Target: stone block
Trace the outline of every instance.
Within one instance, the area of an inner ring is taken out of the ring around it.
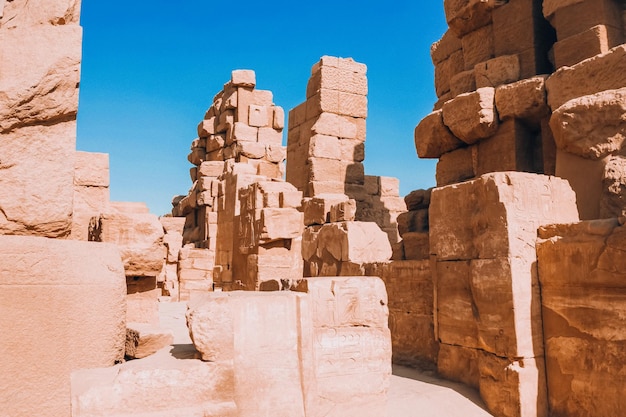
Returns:
[[[429,236],[428,232],[407,232],[402,236],[404,248],[404,258],[408,260],[422,260],[429,259],[430,250],[429,241]]]
[[[53,124],[48,126],[38,125],[27,126],[0,134],[0,148],[2,175],[0,179],[0,187],[3,191],[0,197],[0,234],[29,235],[52,237],[63,237],[69,235],[72,225],[72,216],[73,208],[76,124],[75,120]],[[0,91],[8,91],[0,85]],[[0,40],[2,46],[6,40]]]
[[[433,64],[437,64],[441,62],[450,57],[453,53],[462,49],[462,42],[451,30],[447,30],[444,34],[440,40],[432,44],[430,51],[431,56]]]
[[[223,162],[217,161],[206,161],[202,162],[198,168],[198,177],[217,177],[221,175],[224,171],[225,166]]]
[[[85,152],[77,151],[75,155],[74,185],[81,186],[104,187],[109,187],[109,155],[104,153]]]
[[[367,75],[363,72],[357,72],[330,66],[322,65],[313,73],[308,83],[307,90],[307,98],[313,96],[320,88],[324,88],[359,95],[367,95],[368,91],[367,80]]]
[[[626,136],[626,121],[623,116],[626,111],[626,87],[615,90],[609,90],[594,94],[580,97],[571,100],[561,106],[553,112],[550,122],[557,148],[588,159],[600,159],[621,150]]]
[[[363,162],[365,158],[365,146],[364,142],[358,139],[353,140],[349,139],[342,139],[339,141],[340,153],[340,159],[345,160],[357,162]]]
[[[325,66],[330,67],[334,67],[343,70],[357,73],[361,73],[365,74],[367,72],[367,68],[365,64],[360,63],[356,62],[353,58],[341,58],[329,56],[322,56],[320,61],[313,65],[311,71],[311,75],[318,71],[320,67]]]
[[[254,70],[234,70],[231,74],[231,82],[233,86],[237,87],[241,87],[254,88],[256,84],[256,78]]]
[[[514,118],[521,119],[532,125],[537,125],[544,118],[550,114],[550,110],[547,104],[546,97],[545,81],[548,76],[538,76],[508,84],[501,85],[496,88],[495,99],[497,109],[499,117],[503,121],[507,119]]]
[[[554,58],[556,67],[571,66],[591,57],[608,52],[611,48],[622,43],[624,38],[622,29],[604,25],[597,25],[554,43]]]
[[[609,157],[602,178],[602,194],[600,202],[600,218],[604,218],[619,217],[623,215],[626,209],[626,159],[621,156],[613,156]]]
[[[626,83],[626,45],[622,45],[612,49],[606,53],[595,56],[570,67],[564,67],[559,69],[547,79],[546,86],[548,93],[548,102],[552,110],[555,111],[569,100],[607,90],[623,88]]]
[[[493,135],[497,129],[498,125],[498,118],[495,106],[495,89],[486,86],[471,93],[462,94],[443,104],[443,122],[450,129],[454,135],[467,144],[473,144],[479,140]]]
[[[242,122],[235,122],[233,127],[231,131],[232,133],[232,142],[246,141],[251,142],[257,142],[258,129],[256,127],[250,126],[246,123]]]
[[[321,88],[318,92],[307,100],[306,105],[306,119],[309,120],[314,118],[325,112],[339,114],[339,100],[340,92],[338,91]]]
[[[488,87],[496,87],[500,85],[514,82],[519,80],[521,75],[520,64],[518,55],[503,55],[478,64],[474,68],[474,72],[477,89]]]
[[[97,218],[95,227],[90,234],[90,240],[115,244],[119,246],[125,270],[126,276],[157,276],[161,270],[166,254],[166,249],[162,242],[164,233],[163,228],[156,215],[148,213],[144,214],[136,213],[104,213]]]
[[[491,172],[506,171],[513,171],[534,172],[541,171],[538,168],[539,162],[535,160],[535,148],[538,147],[536,134],[532,133],[522,122],[516,119],[510,119],[500,124],[497,132],[491,137],[483,140],[478,143],[476,174],[478,176]]]
[[[469,70],[473,69],[475,65],[489,60],[495,57],[493,33],[493,25],[489,24],[484,26],[464,35],[461,40],[463,48],[463,54],[464,58],[465,70]]]
[[[356,202],[353,198],[349,200],[333,204],[332,203],[329,214],[329,219],[331,223],[337,222],[354,221],[356,216],[357,206]]]
[[[268,242],[283,239],[292,239],[300,236],[304,225],[303,220],[304,215],[295,209],[289,208],[265,208],[261,210],[260,223],[258,233],[258,237],[261,242]]]
[[[450,55],[447,59],[435,65],[435,90],[438,97],[443,97],[446,93],[450,91],[450,80],[456,75],[464,71],[465,67],[462,50],[458,50]]]
[[[126,290],[123,268],[118,249],[113,245],[98,243],[19,236],[0,236],[1,259],[0,266],[0,277],[3,330],[0,365],[6,377],[0,380],[0,405],[4,413],[13,416],[70,416],[70,374],[77,369],[110,366],[124,357]]]
[[[428,224],[428,208],[422,208],[413,210],[402,213],[398,215],[397,219],[398,229],[401,236],[409,232],[428,232],[429,227]]]
[[[109,206],[110,194],[108,187],[85,186],[74,186],[72,222],[72,228],[70,238],[74,240],[80,240],[87,241],[89,236],[89,229],[92,218],[102,213],[110,210]]]
[[[358,263],[377,262],[388,261],[391,257],[391,247],[386,233],[382,231],[376,223],[370,222],[342,222],[324,225],[320,230],[318,237],[318,254],[325,250],[337,261]]]
[[[443,121],[442,110],[438,110],[429,114],[419,123],[415,129],[415,145],[419,158],[439,158],[443,154],[454,150],[464,145],[464,143],[453,135]]]
[[[316,224],[324,224],[330,221],[330,214],[332,206],[349,201],[349,198],[344,194],[318,194],[317,196],[312,198],[303,200],[302,204],[304,215],[304,225],[309,226]]]
[[[441,343],[440,342],[437,360],[437,372],[443,377],[450,380],[457,381],[474,388],[478,388],[480,379],[478,361],[479,351],[475,349]]]
[[[269,110],[267,106],[251,105],[249,106],[248,121],[248,125],[256,127],[264,127],[268,126],[270,121],[269,118]]]
[[[263,127],[258,129],[258,142],[268,145],[277,146],[282,146],[282,132],[272,128],[267,127]]]
[[[138,359],[152,355],[161,349],[172,344],[174,339],[172,333],[163,329],[142,323],[127,323],[126,333],[125,356],[129,358]]]
[[[442,155],[439,160],[436,167],[436,180],[439,187],[464,181],[475,177],[475,172],[476,146],[474,146],[460,148]]]
[[[585,0],[574,3],[556,9],[550,21],[555,28],[557,33],[557,39],[561,41],[584,31],[597,25],[605,25],[617,29],[622,27],[622,20],[621,18],[622,6],[619,1],[609,0]]]
[[[468,33],[484,26],[491,22],[491,14],[496,2],[485,0],[444,0],[444,8],[447,22],[450,28],[457,36],[461,37]]]
[[[78,24],[80,15],[80,4],[71,0],[48,1],[42,0],[30,3],[24,0],[8,2],[0,6],[0,18],[5,19],[0,21],[0,28],[7,28],[12,29],[32,25],[65,25]]]
[[[331,113],[322,113],[315,121],[311,128],[311,133],[329,136],[332,136],[344,139],[357,139],[357,125],[351,118]]]
[[[366,118],[368,110],[367,106],[368,102],[367,100],[367,96],[358,94],[354,94],[345,92],[339,92],[338,101],[338,114],[351,117],[360,118]]]
[[[432,191],[432,188],[425,190],[421,189],[412,191],[404,197],[407,208],[408,211],[418,210],[429,207],[430,203],[430,199]]]
[[[234,112],[234,122],[240,122],[247,123],[249,119],[249,110],[251,105],[271,107],[273,103],[273,95],[271,91],[265,90],[254,90],[244,87],[237,88],[237,108]]]
[[[558,9],[572,5],[578,3],[580,3],[584,0],[544,0],[543,5],[543,9],[542,7],[543,14],[546,18],[550,19]]]
[[[316,134],[310,138],[308,156],[316,158],[322,158],[338,160],[338,161],[342,159],[340,143],[340,139],[338,137]]]
[[[273,106],[272,109],[273,109],[272,116],[272,123],[271,127],[272,127],[277,130],[281,130],[285,127],[284,122],[285,117],[283,108],[279,106]]]
[[[536,231],[539,226],[552,223],[577,221],[578,211],[575,205],[575,196],[567,181],[559,178],[525,173],[508,172],[487,174],[475,180],[456,185],[439,188],[433,191],[429,212],[431,251],[441,260],[485,259],[512,256],[530,259],[535,256]],[[443,214],[450,207],[455,207],[457,216],[453,220]],[[465,219],[461,223],[457,219]]]
[[[459,94],[468,93],[476,90],[476,80],[473,66],[472,69],[467,71],[462,72],[457,74],[450,79],[450,89],[451,99],[459,95]]]

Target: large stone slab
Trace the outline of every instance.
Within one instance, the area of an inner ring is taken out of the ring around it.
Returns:
[[[431,242],[431,252],[436,255],[440,261],[453,260],[488,259],[511,256],[534,258],[536,231],[539,226],[559,222],[573,222],[578,220],[578,214],[575,203],[575,195],[566,181],[556,177],[514,172],[502,172],[483,175],[479,179],[435,189],[432,194],[429,217]],[[454,216],[448,216],[450,208],[454,208]]]
[[[124,357],[126,288],[123,269],[118,249],[113,245],[99,243],[56,240],[34,237],[0,236],[0,302],[2,313],[0,320],[3,336],[0,345],[0,368],[4,377],[0,379],[0,408],[9,416],[70,416],[70,373],[76,369],[111,366]]]
[[[618,223],[616,219],[584,221],[576,224],[547,226],[540,229],[537,250],[541,285],[549,401],[551,410],[556,414],[576,417],[587,415],[606,417],[621,414],[626,406],[623,389],[626,384],[626,376],[623,365],[626,361],[626,332],[623,325],[626,314],[625,278],[626,270],[623,253],[626,249],[626,228]]]
[[[480,140],[491,136],[497,131],[499,120],[495,105],[495,89],[492,87],[482,87],[473,92],[461,94],[453,99],[446,102],[442,107],[443,113],[443,122],[457,138],[470,145]]]
[[[12,0],[8,2],[4,1],[0,3],[0,28],[12,28],[33,25],[52,25],[56,26],[61,25],[78,24],[80,16],[81,1],[77,0]]]

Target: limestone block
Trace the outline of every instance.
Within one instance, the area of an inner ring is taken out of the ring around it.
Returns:
[[[555,111],[569,100],[607,90],[623,88],[626,83],[626,45],[622,45],[612,49],[608,52],[583,61],[570,67],[563,67],[558,70],[547,79],[546,86],[548,93],[548,102],[552,110]]]
[[[442,155],[437,164],[436,169],[436,180],[439,187],[461,182],[475,177],[475,162],[477,150],[475,145],[468,147],[460,148]]]
[[[376,223],[370,222],[343,222],[324,225],[320,230],[318,237],[318,253],[326,251],[339,261],[359,263],[376,262],[381,262],[389,260],[391,256],[391,247],[388,239],[386,233],[382,231]]]
[[[478,64],[474,67],[474,71],[477,89],[488,87],[496,87],[500,85],[518,81],[521,77],[520,64],[518,55],[503,55]]]
[[[464,383],[464,384],[474,388],[479,388],[480,378],[478,362],[479,351],[475,349],[441,343],[440,342],[437,360],[437,372],[444,378]]]
[[[202,162],[198,168],[198,177],[217,177],[221,175],[224,171],[224,167],[225,167],[223,162],[215,161],[206,161]]]
[[[198,126],[197,131],[199,137],[208,137],[216,133],[216,121],[217,121],[216,117],[211,117],[210,119],[201,121]]]
[[[70,416],[70,375],[72,371],[83,368],[111,366],[124,356],[126,289],[123,269],[118,249],[113,245],[98,243],[15,236],[0,236],[1,259],[0,274],[3,337],[0,343],[0,366],[5,377],[0,380],[0,405],[4,413],[13,416]]]
[[[263,242],[269,242],[274,240],[287,239],[292,239],[300,236],[303,228],[303,214],[295,209],[291,208],[265,208],[261,210],[260,225],[258,232],[259,240]]]
[[[541,170],[538,169],[539,161],[535,161],[535,149],[538,145],[536,140],[537,136],[530,131],[523,122],[516,119],[509,119],[500,124],[497,132],[489,138],[483,140],[478,143],[476,175],[482,175],[489,172],[510,171],[536,172]]]
[[[316,224],[322,224],[330,222],[330,213],[332,206],[344,202],[349,201],[349,198],[344,194],[320,194],[315,197],[303,200],[302,204],[304,215],[304,224],[308,226]]]
[[[329,215],[329,219],[331,223],[337,222],[354,221],[356,216],[357,208],[356,200],[350,198],[350,200],[332,204],[330,210]]]
[[[367,118],[367,106],[368,102],[367,100],[367,96],[358,94],[354,94],[345,92],[339,92],[338,99],[338,114],[358,118]]]
[[[624,227],[619,225],[616,219],[607,219],[551,226],[540,229],[538,246],[539,276],[542,287],[542,298],[548,379],[548,391],[550,407],[554,412],[578,417],[590,413],[600,416],[610,416],[621,412],[625,405],[621,389],[626,381],[623,371],[623,367],[626,338],[622,325],[626,304],[623,290],[625,268],[621,254],[626,246]]]
[[[548,76],[538,76],[508,84],[501,85],[496,88],[495,99],[497,109],[499,117],[503,121],[510,118],[517,118],[535,124],[536,124],[551,113],[546,101],[546,96],[545,81]]]
[[[130,417],[134,416],[209,417],[235,417],[239,415],[234,399],[234,386],[233,365],[226,363],[206,363],[196,359],[181,360],[168,355],[131,361],[109,368],[87,369],[74,372],[71,379],[72,389],[71,403],[73,417]]]
[[[5,3],[0,6],[0,28],[10,28],[23,27],[37,25],[51,25],[55,26],[60,25],[79,24],[81,2],[76,0],[56,0],[52,1],[44,0],[29,1],[25,0],[13,0]]]
[[[248,87],[239,87],[237,90],[237,107],[234,113],[234,121],[247,123],[249,119],[249,110],[251,105],[272,107],[273,101],[273,95],[271,91],[265,90],[253,90]]]
[[[415,129],[415,145],[419,158],[439,158],[443,154],[454,150],[464,145],[464,143],[453,135],[443,122],[442,110],[438,110],[429,114],[419,123]]]
[[[609,157],[607,164],[605,168],[602,180],[602,196],[600,202],[600,218],[608,218],[621,216],[626,208],[626,159],[620,155],[613,157]]]
[[[266,127],[258,128],[258,142],[268,145],[280,146],[282,143],[282,132],[277,130],[273,128]]]
[[[570,100],[555,111],[552,116],[550,122],[556,144],[558,148],[582,157],[593,159],[599,159],[620,150],[626,137],[626,119],[624,115],[626,111],[626,87],[615,90],[610,90]]]
[[[256,79],[254,70],[234,70],[231,74],[231,82],[233,86],[238,87],[243,87],[254,88],[256,84]]]
[[[471,70],[476,65],[494,58],[493,25],[489,24],[464,35],[461,40],[463,48],[465,70]]]
[[[489,137],[497,130],[498,122],[498,117],[495,106],[495,89],[488,87],[477,89],[475,92],[462,94],[443,104],[443,119],[444,123],[452,132],[457,137],[467,144],[472,144],[483,138]]]
[[[429,240],[429,236],[428,232],[407,232],[402,236],[404,248],[404,258],[408,260],[421,260],[428,259],[430,251]]]
[[[532,0],[530,1],[513,1],[501,2],[502,6],[494,9],[492,14],[493,24],[494,44],[495,56],[515,54],[529,50],[534,50],[541,51],[543,47],[542,44],[546,38],[554,38],[553,30],[545,20],[541,14],[541,1]]]
[[[367,95],[368,90],[366,73],[353,71],[325,65],[320,65],[312,75],[307,86],[307,98],[315,95],[320,88],[324,88],[359,95]]]
[[[428,232],[429,228],[428,223],[428,208],[422,208],[413,210],[399,214],[397,218],[398,229],[401,236],[408,232]]]
[[[435,65],[448,58],[452,55],[453,52],[460,50],[463,46],[460,39],[450,30],[448,30],[442,35],[441,39],[431,45],[430,50],[430,56],[432,60]]]
[[[461,37],[466,34],[484,26],[491,22],[491,12],[497,2],[490,0],[444,0],[444,8],[447,22],[450,28],[457,36]]]
[[[104,213],[98,217],[96,230],[90,235],[90,240],[117,244],[120,248],[126,276],[157,276],[161,270],[166,254],[166,250],[163,244],[163,227],[159,221],[157,216],[149,213],[144,214],[136,213]]]
[[[423,190],[423,189],[411,191],[410,193],[406,195],[404,199],[408,210],[410,211],[417,210],[429,207],[430,203],[430,199],[432,191],[432,187],[431,189]]]
[[[458,96],[459,94],[468,93],[476,90],[476,80],[473,66],[472,69],[457,74],[450,79],[450,88],[451,98]]]
[[[249,106],[248,121],[248,125],[256,127],[264,127],[268,126],[269,122],[269,118],[268,109],[266,106],[251,105]]]
[[[475,180],[436,189],[432,193],[429,216],[429,221],[432,253],[437,255],[439,260],[483,259],[513,256],[529,259],[533,259],[535,250],[536,231],[539,226],[552,223],[578,221],[578,212],[575,205],[575,195],[566,181],[559,178],[525,173],[508,172],[487,174]],[[453,220],[444,214],[449,207],[455,207],[456,215]]]
[[[188,326],[195,346],[203,355],[203,360],[211,360],[221,363],[232,361],[234,369],[234,398],[241,416],[255,416],[262,413],[280,416],[304,416],[303,381],[303,368],[310,367],[310,361],[300,356],[300,352],[310,352],[310,316],[298,314],[299,309],[307,306],[303,296],[292,292],[226,292],[213,294],[202,303],[189,309],[187,313]],[[267,364],[282,363],[280,367]]]
[[[0,135],[0,154],[3,158],[0,162],[0,187],[3,191],[0,197],[0,234],[35,235],[50,237],[61,237],[69,234],[72,223],[72,203],[74,191],[74,173],[76,121],[70,121],[47,126],[28,126]]]
[[[480,394],[490,412],[498,416],[513,417],[548,417],[548,412],[546,386],[545,363],[542,357],[534,358],[525,358],[521,360],[512,360],[500,357],[484,352],[480,352],[478,361],[480,378],[479,386]]]
[[[3,64],[3,72],[0,81],[0,90],[2,97],[0,104],[0,132],[8,132],[20,126],[57,123],[75,119],[78,106],[78,89],[81,53],[82,29],[77,25],[57,26],[39,25],[30,27],[22,27],[0,31],[0,60]],[[34,11],[37,6],[30,6]],[[25,2],[20,0],[23,8]]]
[[[357,139],[357,127],[355,122],[351,118],[331,113],[322,113],[315,121],[311,128],[311,133],[329,136],[332,136],[345,139]]]
[[[597,25],[605,25],[614,28],[621,28],[622,24],[621,17],[622,6],[619,1],[609,0],[582,0],[584,1],[569,4],[569,5],[556,9],[550,21],[555,28],[557,33],[557,39],[560,41],[575,35]]]
[[[127,323],[126,333],[125,356],[130,358],[139,359],[152,355],[161,349],[173,343],[173,334],[156,327],[142,323]]]
[[[104,187],[109,187],[109,155],[104,153],[85,152],[77,151],[75,155],[74,185],[81,186]]]
[[[571,66],[596,55],[608,52],[611,48],[620,44],[624,41],[622,29],[604,25],[597,25],[579,33],[559,41],[554,44],[554,58],[556,67]]]

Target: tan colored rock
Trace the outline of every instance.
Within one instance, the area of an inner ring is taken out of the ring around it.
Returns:
[[[626,338],[622,325],[626,304],[623,292],[625,268],[622,255],[626,242],[624,227],[619,225],[616,219],[609,219],[550,226],[540,229],[538,245],[539,275],[542,287],[542,299],[549,401],[552,412],[575,416],[590,414],[601,416],[618,415],[625,406],[621,388],[626,382],[623,367]]]
[[[433,192],[430,206],[429,219],[432,253],[437,255],[439,260],[483,259],[514,256],[521,257],[534,255],[536,231],[539,226],[552,223],[578,221],[578,212],[575,205],[575,195],[566,181],[559,178],[523,173],[507,172],[488,174],[472,181],[436,189]],[[456,215],[453,220],[444,214],[449,207],[455,207]],[[457,219],[466,219],[462,223]]]
[[[404,258],[408,260],[422,260],[429,259],[430,248],[428,232],[407,232],[402,236],[404,249]]]
[[[615,28],[620,28],[622,24],[620,13],[623,11],[623,5],[619,1],[609,0],[583,0],[583,1],[569,4],[556,10],[554,14],[550,19],[550,23],[555,27],[557,34],[557,39],[561,41],[582,32],[590,28],[600,24],[606,25]]]
[[[517,118],[535,124],[536,124],[551,113],[546,101],[546,96],[545,81],[548,76],[538,76],[532,78],[523,80],[513,83],[502,85],[496,88],[495,99],[499,117],[503,121],[510,118]]]
[[[234,400],[234,377],[232,364],[222,363],[206,363],[196,359],[182,360],[168,355],[130,361],[114,367],[82,370],[72,373],[72,417],[104,417],[117,416],[121,417],[144,416],[198,417],[233,417],[240,416]]]
[[[344,194],[318,194],[316,197],[303,200],[304,224],[308,226],[317,224],[321,225],[330,222],[330,214],[332,206],[348,201],[350,199]]]
[[[495,89],[486,87],[477,90],[471,93],[462,94],[443,104],[443,122],[450,129],[454,135],[463,141],[468,144],[472,144],[483,138],[489,137],[497,130],[498,122],[498,116],[495,107]]]
[[[319,65],[313,73],[307,87],[307,97],[311,97],[317,93],[322,88],[354,94],[365,95],[368,93],[367,78],[365,72],[355,72],[351,70],[339,68],[334,66]]]
[[[464,35],[461,40],[464,58],[465,70],[472,70],[478,64],[494,58],[493,25],[489,24]]]
[[[43,0],[30,1],[26,0],[12,0],[4,3],[0,7],[0,28],[10,28],[23,27],[31,25],[51,25],[55,26],[60,25],[78,24],[80,15],[81,2],[76,0],[55,0],[51,1]]]
[[[464,71],[453,76],[450,80],[450,91],[452,98],[464,93],[468,93],[476,90],[476,79],[473,67],[471,70]]]
[[[454,51],[447,59],[435,65],[435,90],[439,98],[445,97],[447,93],[449,93],[451,88],[450,85],[451,80],[458,74],[463,72],[465,67],[462,50]]]
[[[120,213],[105,213],[97,218],[96,225],[90,240],[117,244],[120,248],[126,276],[157,276],[161,270],[166,254],[166,249],[162,242],[164,233],[163,228],[157,216],[149,213],[144,214]]]
[[[353,120],[347,117],[331,113],[322,113],[311,127],[311,132],[317,134],[329,136],[334,136],[339,138],[352,139],[356,139],[357,133],[357,127]]]
[[[442,38],[438,41],[432,44],[430,52],[433,64],[437,64],[448,58],[453,53],[457,51],[462,49],[462,42],[451,30],[447,30],[444,34]]]
[[[451,30],[458,36],[461,37],[466,34],[484,26],[490,23],[491,19],[491,12],[497,2],[490,0],[444,0],[444,7],[446,18]]]
[[[504,55],[477,64],[474,68],[474,73],[477,89],[485,87],[496,87],[500,85],[518,81],[521,77],[519,57],[516,55]]]
[[[622,29],[601,24],[592,27],[586,30],[559,41],[554,44],[554,58],[556,67],[571,66],[584,60],[609,51],[609,49],[622,43],[624,38]]]
[[[541,153],[536,151],[539,146],[536,133],[531,132],[525,124],[518,119],[509,119],[500,124],[497,132],[492,136],[477,143],[477,155],[475,171],[477,175],[482,175],[490,172],[509,171],[540,172],[542,168]]]
[[[74,185],[80,186],[103,187],[108,187],[110,183],[109,176],[109,155],[105,153],[83,152],[77,151],[75,155]]]
[[[370,222],[342,222],[324,225],[321,229],[318,236],[318,253],[321,251],[327,251],[337,261],[361,263],[388,261],[391,257],[391,247],[387,236],[379,227],[376,223]]]
[[[336,222],[354,221],[356,216],[357,206],[355,199],[349,199],[351,200],[341,202],[333,205],[331,207],[329,215],[331,223]]]
[[[443,377],[450,380],[461,382],[471,387],[475,388],[479,388],[480,378],[478,360],[480,352],[475,349],[459,346],[440,343],[437,361],[437,372]]]
[[[622,45],[612,49],[608,52],[583,61],[571,67],[562,67],[547,79],[546,86],[548,93],[548,102],[552,110],[555,111],[569,100],[607,90],[623,88],[626,83],[626,45]]]
[[[92,218],[103,212],[110,211],[109,203],[110,197],[109,187],[91,186],[75,186],[74,187],[73,201],[72,228],[70,238],[74,240],[78,240],[89,241],[89,230]]]
[[[436,169],[436,180],[439,187],[461,182],[475,177],[476,162],[477,154],[477,147],[475,145],[467,147],[460,148],[442,155],[437,164]]]
[[[550,125],[554,134],[554,138],[558,148],[582,157],[593,159],[599,159],[621,150],[626,136],[626,87],[615,90],[609,90],[594,94],[577,98],[569,101],[554,111],[550,121]]]
[[[558,9],[582,2],[583,0],[544,0],[543,5],[543,13],[546,18],[551,18]]]
[[[0,302],[2,306],[3,336],[0,349],[3,353],[0,362],[4,377],[0,382],[0,405],[4,413],[13,416],[70,416],[70,375],[72,371],[83,368],[111,366],[123,358],[125,329],[125,298],[126,289],[123,269],[118,249],[113,245],[98,243],[15,236],[0,236],[1,259],[0,266]]]
[[[600,202],[600,218],[609,218],[621,216],[626,208],[626,159],[620,155],[613,157],[609,157],[608,162],[605,168],[602,180],[602,196]]]
[[[426,208],[430,205],[430,199],[432,191],[432,188],[425,190],[415,190],[406,195],[404,199],[407,207],[407,210],[411,211]]]
[[[426,208],[416,209],[400,214],[397,219],[399,232],[401,236],[408,232],[428,232],[428,209],[426,205]]]
[[[63,122],[75,119],[78,106],[78,89],[81,54],[82,29],[77,25],[61,26],[40,25],[35,27],[23,27],[0,31],[0,62],[3,62],[3,74],[0,80],[0,91],[3,97],[0,106],[0,132],[8,132],[18,127],[44,123]],[[29,6],[36,10],[36,5]],[[72,137],[75,141],[75,132]]]
[[[443,154],[454,150],[464,145],[464,142],[456,138],[444,124],[442,114],[442,110],[437,110],[423,118],[415,129],[415,145],[419,158],[439,158]]]
[[[0,187],[3,191],[0,197],[0,234],[35,235],[50,237],[62,237],[69,234],[72,224],[74,184],[75,134],[76,125],[75,120],[46,126],[26,126],[0,135],[0,154],[3,158],[0,162]],[[33,140],[37,141],[37,146],[32,146]],[[40,204],[43,199],[46,204]]]
[[[241,87],[254,88],[256,84],[255,72],[251,70],[233,70],[231,76],[231,82],[233,86],[237,87]]]
[[[150,326],[143,323],[127,323],[125,351],[125,356],[130,358],[137,359],[143,358],[151,355],[163,348],[173,343],[173,337],[172,333],[157,327]]]

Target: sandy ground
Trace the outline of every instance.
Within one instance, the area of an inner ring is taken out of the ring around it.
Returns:
[[[441,379],[431,372],[424,372],[409,368],[394,365],[389,392],[388,417],[492,417],[484,408],[484,405],[476,391],[463,385]],[[165,302],[160,304],[160,318],[162,327],[171,330],[174,335],[174,341],[175,349],[180,356],[193,356],[193,347],[187,330],[185,317],[186,303],[179,303]]]

